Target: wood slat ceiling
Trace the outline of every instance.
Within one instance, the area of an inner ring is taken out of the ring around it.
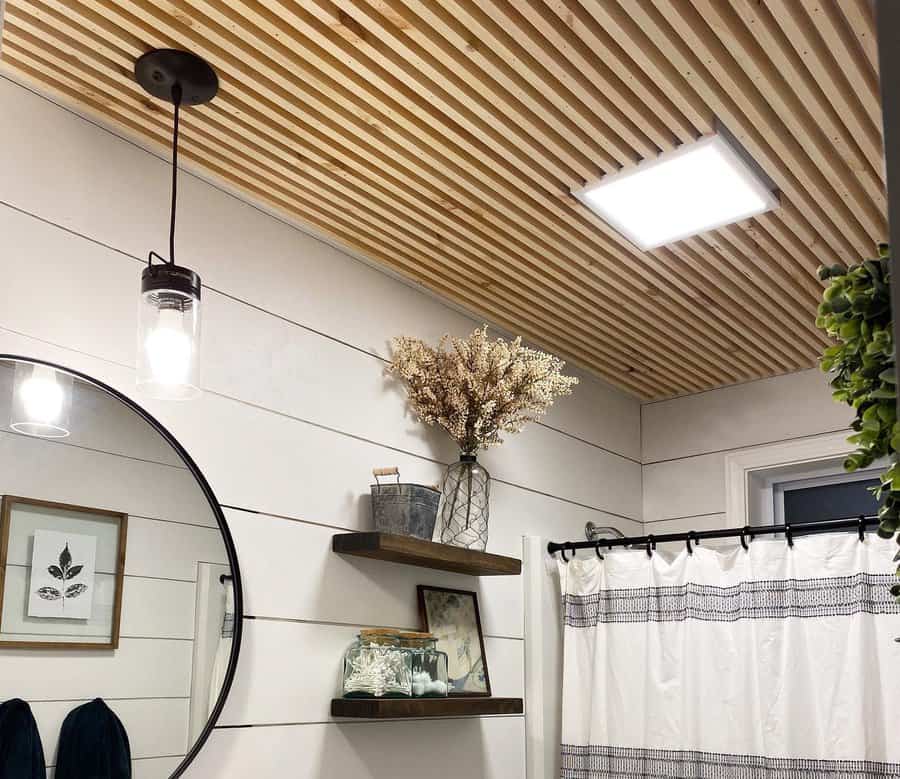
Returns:
[[[658,398],[810,367],[825,341],[812,324],[821,289],[815,267],[869,255],[887,234],[874,23],[867,0],[287,0],[208,2],[203,0],[6,0],[1,59],[18,75],[152,143],[169,146],[171,107],[149,99],[131,77],[134,59],[153,47],[187,48],[206,58],[220,73],[221,91],[213,104],[184,112],[183,155],[198,166],[439,294],[574,361],[640,398]],[[778,186],[782,205],[777,211],[652,251],[640,252],[577,201],[570,190],[713,131],[717,120],[726,126]]]

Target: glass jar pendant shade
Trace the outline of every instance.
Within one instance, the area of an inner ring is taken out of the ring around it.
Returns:
[[[200,393],[198,362],[199,355],[201,290],[200,277],[189,269],[167,264],[150,265],[142,272],[138,336],[138,351],[137,383],[140,390],[150,397],[173,400],[189,399]]]
[[[138,59],[135,65],[136,80],[152,95],[172,102],[174,106],[173,125],[171,207],[168,261],[151,250],[147,266],[142,273],[137,350],[137,384],[140,391],[149,397],[168,400],[182,400],[194,397],[200,393],[199,367],[201,323],[201,279],[195,271],[175,264],[175,234],[177,193],[179,125],[181,105],[199,105],[212,99],[218,90],[218,78],[206,61],[188,52],[162,49],[149,52]]]
[[[32,436],[48,438],[63,438],[70,435],[70,417],[73,388],[73,377],[48,366],[23,362],[17,362],[15,370],[10,412],[10,428],[17,432]]]

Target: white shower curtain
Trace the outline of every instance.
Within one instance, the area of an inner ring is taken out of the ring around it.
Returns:
[[[565,623],[561,779],[642,779],[646,777],[697,779],[868,779],[872,777],[900,777],[900,649],[900,608],[889,593],[897,544],[868,534],[864,542],[851,532],[797,538],[792,549],[782,540],[757,538],[748,548],[720,551],[696,546],[691,556],[685,548],[670,564],[658,553],[649,558],[643,550],[616,551],[599,560],[591,552],[560,567]]]

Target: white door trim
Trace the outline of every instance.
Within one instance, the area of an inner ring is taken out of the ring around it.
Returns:
[[[749,496],[750,478],[757,472],[772,468],[801,465],[829,460],[845,456],[855,449],[845,440],[851,431],[843,431],[824,435],[746,448],[728,453],[725,458],[726,494],[726,509],[725,526],[730,527],[742,527],[750,523]]]

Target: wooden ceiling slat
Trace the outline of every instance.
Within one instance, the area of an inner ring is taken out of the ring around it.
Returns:
[[[860,47],[867,59],[872,73],[877,76],[879,70],[877,40],[874,15],[869,0],[840,0],[839,9],[843,15],[850,30],[855,37]]]
[[[171,109],[145,95],[131,76],[134,59],[153,47],[189,48],[208,59],[220,74],[221,90],[213,104],[185,114],[183,158],[216,179],[289,216],[306,222],[373,261],[568,358],[640,398],[664,397],[811,366],[825,339],[812,323],[821,288],[814,271],[820,262],[852,261],[883,236],[885,208],[873,20],[865,0],[727,0],[473,0],[267,0],[74,0],[7,0],[2,57],[17,75],[162,150],[169,144]],[[778,210],[643,253],[570,194],[572,190],[603,175],[714,131],[718,116],[783,190]]]
[[[554,79],[533,57],[472,3],[432,2],[425,0],[395,0],[392,4],[396,11],[402,4],[431,26],[433,31],[469,53],[475,63],[481,67],[489,63],[504,62],[535,89],[544,92],[556,105],[558,110],[570,112],[580,116],[586,112],[561,83],[552,91],[546,90],[546,84]],[[607,96],[600,114],[627,145],[628,157],[622,163],[629,164],[642,157],[655,156],[660,145],[668,144],[671,135],[659,122],[649,122],[640,127],[627,118],[622,107],[613,99]],[[604,95],[615,94],[614,83],[604,74],[599,85]]]
[[[768,3],[767,7],[798,55],[804,63],[851,134],[860,140],[862,145],[878,149],[882,144],[880,121],[874,123],[871,118],[871,110],[867,110],[851,88],[845,74],[846,68],[841,66],[831,57],[802,7],[797,3]]]
[[[576,69],[578,86],[586,82],[588,90],[600,80],[602,71],[609,68],[629,91],[617,90],[616,96],[624,106],[640,106],[660,118],[680,143],[691,142],[703,134],[687,119],[658,86],[637,69],[628,66],[628,58],[613,39],[595,26],[584,26],[584,40],[573,33],[572,24],[566,24],[544,3],[536,3],[531,0],[511,0],[518,15],[513,17],[514,26],[506,29],[521,43],[516,33],[523,30],[523,19],[541,34],[553,51],[546,52],[545,59],[551,63],[558,61],[557,55],[562,55]],[[499,24],[500,8],[509,4],[509,0],[482,0],[482,5]],[[566,67],[563,78],[568,81],[570,69]],[[563,9],[566,3],[555,3],[556,8]],[[542,46],[531,51],[543,52]],[[572,13],[584,11],[578,7]]]
[[[761,93],[768,96],[768,101],[779,118],[795,137],[804,139],[803,147],[814,165],[821,170],[849,210],[858,215],[869,235],[882,234],[886,228],[884,213],[887,204],[884,199],[878,204],[834,151],[835,144],[823,133],[820,116],[814,116],[790,88],[780,88],[784,83],[784,74],[775,68],[740,21],[726,5],[716,0],[692,0],[696,9],[719,37],[723,47],[729,43],[728,50]],[[869,182],[877,187],[876,192],[883,192],[880,183]]]
[[[594,162],[586,167],[585,178],[593,178],[601,171],[612,171],[633,160],[633,153],[617,132],[602,120],[609,112],[601,110],[559,111],[550,98],[520,77],[491,50],[460,49],[441,37],[426,38],[422,31],[427,24],[398,3],[338,3],[338,13],[345,13],[347,18],[379,30],[378,38],[410,63],[415,70],[456,93],[477,91],[479,105],[501,122],[524,115],[532,126],[544,123],[552,127],[570,143],[575,143]],[[483,69],[490,79],[471,79],[469,70],[476,59],[484,62]],[[319,13],[328,16],[330,4],[316,6]],[[604,108],[611,105],[607,99]],[[498,89],[492,82],[503,87]]]
[[[663,56],[657,56],[635,48],[635,42],[641,38],[640,27],[627,12],[608,2],[593,3],[588,7],[577,0],[563,0],[551,4],[551,8],[580,36],[585,39],[602,36],[604,30],[620,45],[621,49],[631,60],[625,65],[645,72],[648,78],[662,87],[667,95],[703,135],[711,133],[714,127],[714,113],[691,88],[676,66]]]
[[[461,41],[474,35],[483,44],[472,51],[473,62],[478,62],[483,57],[508,62],[512,70],[545,94],[554,94],[561,110],[582,112],[581,103],[594,115],[603,116],[614,110],[624,129],[621,135],[641,158],[654,156],[660,151],[673,149],[677,140],[674,134],[658,116],[644,116],[642,121],[636,121],[627,108],[637,102],[636,97],[615,73],[598,61],[592,71],[591,80],[564,58],[554,54],[538,32],[521,23],[521,18],[505,3],[501,6],[487,2],[445,2],[442,7],[419,0],[405,0],[421,12],[427,5],[431,14],[440,13],[442,25],[434,25],[446,36]]]
[[[837,63],[845,63],[844,67],[837,66],[847,80],[868,114],[874,126],[879,129],[881,122],[879,83],[875,72],[868,64],[858,43],[847,26],[844,17],[833,0],[799,0],[812,24],[817,29],[827,51],[827,56]]]
[[[766,7],[743,0],[731,0],[731,6],[774,65],[784,89],[791,89],[810,110],[821,125],[829,141],[866,188],[883,212],[886,207],[883,178],[883,155],[880,140],[877,146],[865,143],[863,138],[851,134]]]

